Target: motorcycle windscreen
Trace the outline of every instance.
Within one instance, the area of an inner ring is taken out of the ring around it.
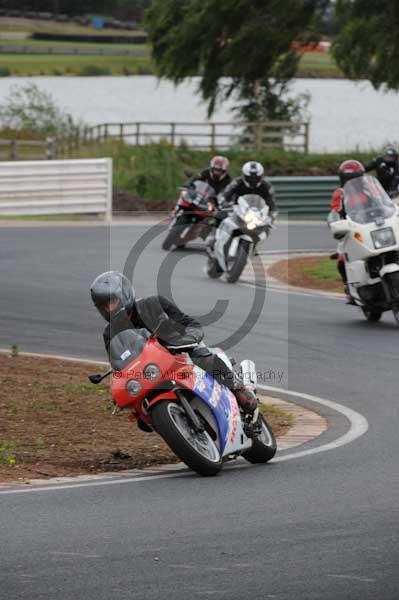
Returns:
[[[204,181],[199,180],[194,182],[193,186],[192,195],[192,199],[195,204],[205,209],[207,208],[208,203],[209,199],[216,196],[216,192],[215,192],[214,188]]]
[[[267,206],[264,199],[260,196],[255,194],[248,194],[241,196],[238,200],[238,204],[242,204],[245,209],[252,209],[261,211],[263,209]]]
[[[193,183],[194,187],[197,194],[200,194],[206,199],[216,195],[216,193],[213,187],[211,186],[206,182],[201,180],[198,180]]]
[[[125,329],[112,337],[109,347],[109,358],[112,368],[116,371],[120,371],[140,355],[143,350],[146,343],[150,336],[150,333],[145,329]]]
[[[365,175],[348,181],[344,187],[344,205],[347,216],[353,221],[360,224],[366,224],[392,217],[395,213],[396,207],[377,179],[371,176]]]

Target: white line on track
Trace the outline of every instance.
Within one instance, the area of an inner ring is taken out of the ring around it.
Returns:
[[[326,451],[336,449],[352,442],[366,433],[368,429],[368,422],[361,414],[336,402],[320,398],[316,396],[306,394],[282,389],[270,386],[259,386],[261,390],[267,392],[283,393],[283,395],[291,397],[293,401],[296,399],[303,399],[319,405],[327,407],[339,413],[347,418],[350,424],[349,430],[334,441],[310,449],[294,452],[274,458],[271,462],[281,462],[304,457]],[[96,479],[86,480],[62,484],[32,487],[28,489],[24,488],[4,490],[0,491],[0,495],[7,494],[14,494],[55,491],[64,490],[70,490],[75,488],[116,485],[173,478],[193,475],[191,471],[183,470],[179,472],[134,477],[112,478],[111,480],[109,475],[105,476],[100,476]],[[240,464],[235,468],[244,468]]]
[[[282,286],[274,286],[271,284],[266,286],[266,291],[268,292],[281,294],[288,295],[294,295],[328,300],[332,300],[341,302],[345,301],[344,295],[334,294],[336,295],[330,294],[327,292],[322,292],[314,291],[316,292],[297,290],[294,288]],[[244,287],[250,287],[252,290],[255,286],[255,283],[240,281],[237,285]]]
[[[335,449],[352,442],[366,433],[368,429],[368,423],[365,417],[359,413],[339,403],[308,394],[291,391],[269,386],[260,386],[259,389],[266,392],[270,392],[281,393],[294,399],[303,399],[319,405],[327,407],[345,416],[348,420],[350,424],[349,430],[344,434],[335,440],[326,444],[309,449],[295,452],[273,459],[273,462],[280,462]]]

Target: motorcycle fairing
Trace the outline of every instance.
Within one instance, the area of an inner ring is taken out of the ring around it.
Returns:
[[[219,430],[220,448],[221,454],[225,456],[242,450],[243,448],[251,446],[252,442],[248,439],[243,430],[240,413],[236,399],[234,395],[227,387],[220,384],[207,373],[195,365],[194,369],[195,383],[192,391],[208,406],[214,416]]]

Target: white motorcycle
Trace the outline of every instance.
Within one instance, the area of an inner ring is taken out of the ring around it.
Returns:
[[[228,217],[224,219],[217,230],[213,251],[209,253],[207,265],[207,275],[212,278],[217,278],[226,273],[226,280],[230,283],[236,282],[240,277],[249,257],[253,254],[254,249],[258,243],[267,237],[272,227],[272,220],[269,214],[269,208],[263,198],[255,194],[242,195],[231,209]]]
[[[392,310],[397,323],[399,324],[399,209],[389,197],[376,178],[369,176],[363,176],[347,182],[344,187],[344,207],[347,218],[330,223],[331,230],[335,239],[339,240],[338,251],[344,256],[347,278],[348,292],[354,301],[362,310],[368,321],[378,321],[384,311]]]

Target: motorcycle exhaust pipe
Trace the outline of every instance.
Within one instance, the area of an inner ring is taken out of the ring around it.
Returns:
[[[253,390],[256,390],[257,384],[256,364],[252,360],[246,359],[240,363],[240,372],[242,380],[245,385]]]

